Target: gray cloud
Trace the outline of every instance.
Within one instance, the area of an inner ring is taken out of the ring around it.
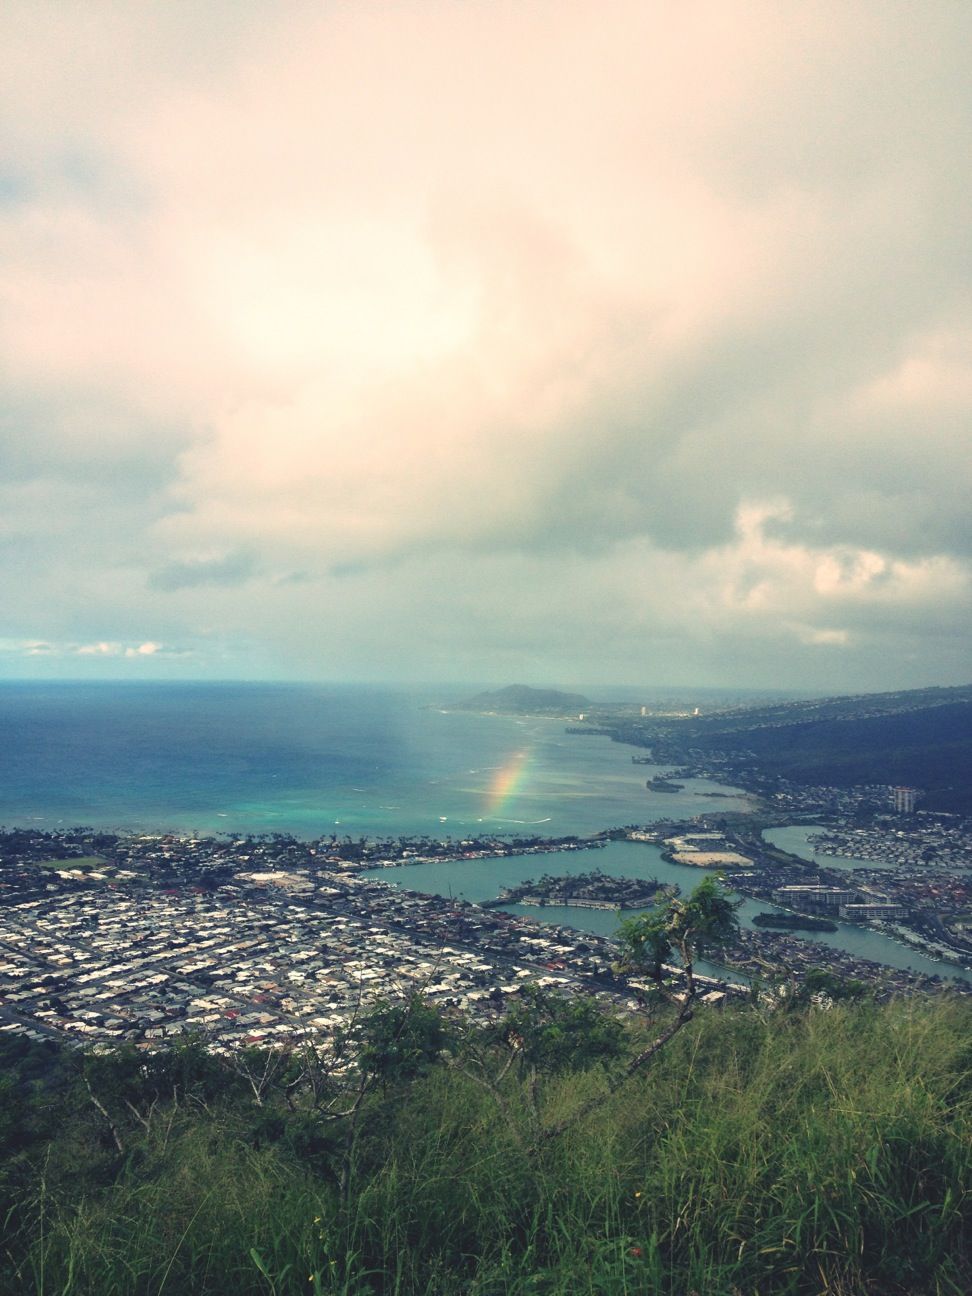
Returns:
[[[235,587],[250,581],[256,573],[256,562],[251,554],[235,553],[220,558],[173,562],[149,574],[148,583],[151,589],[167,593],[204,585]]]
[[[0,203],[4,377],[0,390],[0,577],[9,632],[24,643],[193,644],[194,672],[514,677],[668,679],[690,670],[711,683],[860,686],[966,678],[972,598],[967,502],[972,481],[972,260],[966,222],[972,202],[972,14],[954,3],[702,3],[688,7],[534,0],[518,7],[361,4],[339,16],[302,2],[277,11],[204,0],[188,22],[107,3],[94,15],[51,14],[15,0],[0,17],[9,62],[0,95],[0,144],[9,163]]]

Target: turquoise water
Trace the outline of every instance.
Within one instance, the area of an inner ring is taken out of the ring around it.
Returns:
[[[809,835],[821,831],[820,825],[801,825],[797,824],[765,829],[762,834],[763,838],[776,847],[805,860],[816,860],[819,864],[841,870],[851,870],[859,868],[889,868],[893,866],[857,857],[847,856],[815,855],[813,846],[808,840]]]
[[[325,834],[462,836],[479,831],[551,835],[591,833],[612,826],[746,807],[742,798],[712,799],[703,794],[726,790],[703,780],[691,780],[679,795],[650,794],[644,786],[655,767],[631,764],[632,750],[603,737],[567,735],[563,722],[443,712],[439,704],[464,696],[464,690],[446,687],[434,693],[354,686],[0,683],[0,822],[53,828],[78,824],[150,831],[258,833],[278,831],[309,839]]]
[[[501,888],[547,873],[554,875],[574,875],[598,868],[606,874],[675,883],[686,893],[709,871],[671,863],[662,859],[660,848],[650,843],[612,842],[603,848],[541,855],[525,855],[497,859],[409,865],[371,871],[364,875],[428,894],[459,897],[474,902],[495,898]],[[972,974],[945,962],[929,958],[880,933],[851,924],[839,923],[837,933],[814,932],[806,938],[885,965],[928,975],[953,976],[972,981]],[[616,931],[619,919],[615,912],[556,906],[508,906],[510,910],[536,919],[609,936]],[[745,898],[738,911],[743,925],[751,927],[754,914],[777,907]]]
[[[563,722],[444,712],[441,705],[464,695],[464,690],[410,691],[358,686],[220,684],[0,683],[0,824],[56,828],[80,824],[125,830],[241,833],[282,832],[308,838],[329,834],[460,837],[480,831],[546,835],[585,834],[614,826],[747,808],[743,797],[711,798],[727,789],[703,780],[689,780],[679,794],[651,794],[644,787],[658,767],[632,764],[632,749],[599,736],[567,735]],[[494,897],[498,887],[542,872],[585,871],[591,867],[693,887],[701,871],[666,863],[649,843],[613,843],[603,850],[391,870],[380,874],[386,881],[413,879],[435,893],[463,895],[472,900]],[[836,934],[818,933],[819,940],[898,967],[957,974],[950,966],[926,959],[880,934],[845,925]],[[617,921],[609,911],[530,909],[532,916],[607,933]],[[800,826],[766,834],[796,854]],[[760,906],[745,902],[744,921]]]

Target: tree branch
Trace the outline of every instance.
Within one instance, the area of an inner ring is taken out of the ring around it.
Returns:
[[[94,1093],[89,1080],[87,1076],[83,1075],[82,1079],[92,1103],[105,1120],[107,1124],[119,1154],[124,1155],[125,1149],[115,1124],[112,1120],[107,1110]]]

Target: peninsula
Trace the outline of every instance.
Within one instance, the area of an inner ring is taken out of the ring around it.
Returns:
[[[591,707],[590,701],[583,695],[551,689],[539,689],[522,685],[512,685],[498,690],[482,692],[466,700],[451,704],[450,709],[454,710],[497,713],[507,715],[576,716]]]

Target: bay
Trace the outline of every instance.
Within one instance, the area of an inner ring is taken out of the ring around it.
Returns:
[[[613,826],[746,808],[744,796],[704,780],[689,780],[678,794],[651,794],[644,785],[656,767],[632,764],[632,750],[601,736],[569,735],[562,720],[518,718],[443,710],[442,705],[465,695],[454,686],[416,690],[347,685],[7,682],[0,684],[0,823],[54,828],[81,824],[134,831],[196,833],[290,833],[306,839],[334,833],[340,836],[466,835],[480,831],[544,835],[589,834]]]
[[[517,718],[446,710],[442,705],[464,695],[458,688],[400,689],[344,685],[22,682],[0,682],[0,824],[55,828],[82,825],[128,831],[231,834],[279,832],[306,838],[331,835],[463,837],[477,832],[583,836],[609,827],[747,808],[744,795],[705,780],[687,780],[681,793],[649,793],[644,783],[665,768],[631,763],[632,750],[603,736],[569,735],[562,720]],[[621,842],[602,850],[422,867],[423,889],[475,899],[493,898],[499,888],[545,871],[585,871],[591,867],[693,887],[701,871],[666,863],[655,846]],[[961,975],[879,934],[841,923],[839,933],[817,933],[818,940],[897,967]],[[551,908],[523,912],[605,934],[618,922],[612,912]],[[795,850],[807,828],[796,825],[782,847]],[[760,906],[747,900],[740,912],[745,923]]]

